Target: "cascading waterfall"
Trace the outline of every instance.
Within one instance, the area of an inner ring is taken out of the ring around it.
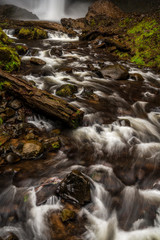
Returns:
[[[38,16],[40,18],[38,19],[47,20],[60,21],[61,18],[66,17],[70,17],[75,18],[82,17],[86,14],[89,4],[87,3],[81,2],[83,3],[77,3],[67,7],[67,10],[65,7],[66,5],[66,1],[68,0],[27,0],[29,1],[21,0],[6,0],[4,1],[2,0],[1,4],[10,4],[15,5],[19,7],[24,8],[32,12]]]

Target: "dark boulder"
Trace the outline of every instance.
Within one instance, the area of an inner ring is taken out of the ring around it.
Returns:
[[[77,86],[70,84],[65,84],[63,85],[56,90],[56,94],[59,96],[64,97],[71,96],[75,93],[77,92]]]
[[[33,19],[37,20],[39,18],[36,15],[31,12],[30,12],[27,10],[13,5],[9,5],[7,4],[5,5],[1,5],[0,8],[0,16],[5,18],[12,19]]]
[[[104,78],[108,78],[108,77],[113,79],[116,80],[124,80],[128,79],[129,75],[127,68],[126,68],[123,66],[119,64],[113,64],[115,65],[110,65],[105,67],[105,68],[100,71],[103,77]]]
[[[91,201],[90,184],[90,183],[87,177],[80,172],[78,171],[73,171],[69,174],[68,174],[60,184],[60,185],[57,190],[58,195],[59,195],[64,199],[68,201],[82,205],[86,205],[85,204],[90,202]]]

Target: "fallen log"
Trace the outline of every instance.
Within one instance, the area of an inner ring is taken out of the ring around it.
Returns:
[[[38,89],[34,86],[22,78],[16,77],[10,74],[5,72],[0,69],[0,82],[8,81],[6,85],[5,83],[6,88],[21,98],[32,108],[41,111],[45,114],[49,115],[51,117],[56,117],[67,123],[70,127],[75,128],[76,128],[82,123],[83,115],[83,111],[74,106],[73,106],[66,101],[47,92],[42,90]]]

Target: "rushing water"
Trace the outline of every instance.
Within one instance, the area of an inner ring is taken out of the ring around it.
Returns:
[[[24,171],[20,174],[13,173],[4,179],[0,177],[1,188],[0,203],[0,211],[1,221],[0,236],[4,236],[8,232],[13,232],[22,240],[50,240],[48,225],[47,226],[45,219],[48,212],[64,208],[56,196],[51,196],[44,205],[37,206],[35,188],[43,179],[53,177],[62,178],[73,169],[79,169],[90,178],[92,185],[92,203],[82,208],[79,215],[86,217],[85,229],[82,238],[86,240],[160,240],[160,176],[159,172],[160,140],[160,129],[159,86],[160,76],[153,73],[148,69],[143,71],[123,62],[129,69],[130,74],[137,73],[142,74],[144,82],[137,82],[131,78],[126,81],[117,81],[100,78],[87,66],[92,64],[97,70],[101,68],[102,62],[104,66],[113,64],[106,55],[93,49],[89,44],[76,45],[79,38],[71,39],[66,34],[52,32],[47,40],[35,47],[33,42],[29,43],[31,48],[38,49],[36,57],[43,59],[46,63],[42,70],[53,74],[38,75],[33,72],[23,77],[27,80],[35,82],[37,87],[48,91],[54,94],[57,87],[67,82],[78,85],[78,92],[74,99],[67,99],[70,103],[82,109],[85,113],[82,127],[75,130],[70,130],[65,133],[72,139],[70,152],[62,148],[53,159],[42,160],[37,164],[32,161],[32,170],[27,168],[27,162],[21,163],[16,168],[23,166]],[[54,126],[54,122],[38,116],[33,116],[27,120],[40,129],[44,128],[49,132]],[[51,55],[51,47],[62,50],[62,56]],[[65,66],[72,68],[72,73],[67,73],[58,69]],[[92,98],[87,99],[85,91],[92,92]],[[29,60],[32,56],[31,54],[22,58],[24,62]],[[16,221],[10,220],[16,215]],[[13,35],[13,30],[7,33]]]

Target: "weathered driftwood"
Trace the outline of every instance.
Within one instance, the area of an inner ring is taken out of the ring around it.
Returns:
[[[10,83],[6,85],[9,90],[20,97],[31,107],[35,109],[43,112],[51,117],[56,117],[62,120],[67,123],[70,127],[74,128],[78,127],[81,123],[83,118],[83,112],[77,108],[78,107],[73,106],[66,101],[47,92],[42,90],[38,89],[25,80],[14,76],[1,70],[0,71],[0,82],[5,81],[6,81]]]

